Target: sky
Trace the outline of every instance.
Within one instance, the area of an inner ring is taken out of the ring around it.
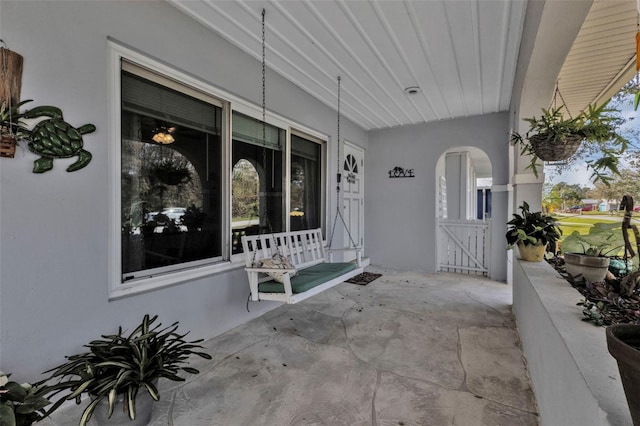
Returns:
[[[560,182],[565,182],[569,184],[578,184],[582,186],[594,187],[590,177],[591,171],[587,169],[585,161],[580,161],[568,170],[563,171],[559,174],[553,171],[553,166],[545,166],[545,182],[553,184],[556,184]],[[633,106],[631,102],[625,102],[620,109],[621,116],[627,120],[623,127],[625,127],[638,129],[640,125],[640,107],[637,112],[633,110]]]

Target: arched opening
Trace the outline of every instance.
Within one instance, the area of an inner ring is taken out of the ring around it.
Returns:
[[[490,159],[483,150],[473,147],[456,147],[444,152],[438,162],[436,169],[436,190],[437,198],[436,209],[438,242],[436,246],[438,251],[438,269],[442,271],[489,276],[491,244],[491,202],[492,168]]]

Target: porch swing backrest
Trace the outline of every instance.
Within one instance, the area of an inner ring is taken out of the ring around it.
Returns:
[[[280,254],[288,258],[293,265],[298,269],[303,269],[325,261],[325,251],[321,234],[319,229],[314,230],[261,234],[242,237],[243,248],[245,256],[245,262],[247,267],[256,266],[257,261],[271,257],[276,254]]]

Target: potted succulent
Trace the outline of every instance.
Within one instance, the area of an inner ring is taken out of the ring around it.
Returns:
[[[589,234],[582,235],[575,231],[562,242],[563,255],[567,273],[575,278],[581,276],[587,283],[600,282],[605,279],[610,263],[610,256],[617,255],[624,244],[620,230],[620,224],[614,224],[596,223],[590,230]]]
[[[541,212],[531,212],[528,202],[524,202],[520,207],[522,214],[513,213],[513,219],[506,223],[509,227],[506,236],[509,250],[517,245],[522,259],[529,261],[542,261],[546,248],[548,244],[555,245],[562,232],[556,225],[554,218]]]
[[[530,155],[531,162],[527,167],[538,177],[538,161],[561,161],[566,160],[573,156],[583,142],[588,143],[593,150],[599,150],[603,156],[597,160],[587,161],[587,167],[591,169],[594,182],[599,180],[608,185],[611,178],[610,173],[619,174],[618,166],[618,159],[627,149],[629,141],[619,133],[618,129],[624,121],[617,110],[607,107],[606,103],[600,106],[589,105],[588,109],[573,117],[565,117],[563,111],[564,105],[547,109],[542,108],[542,116],[523,119],[531,126],[525,135],[513,133],[511,137],[512,143],[521,145],[521,155]]]
[[[183,340],[188,333],[182,334],[177,333],[178,322],[162,329],[160,323],[152,327],[158,316],[145,315],[140,325],[128,335],[124,335],[121,327],[116,335],[104,335],[101,339],[92,341],[86,346],[90,351],[67,357],[67,362],[46,372],[52,374],[44,382],[48,383],[51,397],[61,394],[61,398],[56,401],[48,413],[58,408],[64,401],[76,399],[76,403],[80,404],[82,394],[87,394],[91,400],[81,416],[80,426],[86,426],[93,414],[107,418],[126,415],[131,421],[136,420],[138,424],[147,424],[151,415],[151,399],[145,413],[140,412],[139,407],[142,397],[149,396],[153,400],[158,401],[160,397],[157,386],[158,379],[164,378],[175,381],[185,381],[178,374],[182,371],[193,374],[200,373],[197,369],[184,366],[191,354],[207,359],[212,359],[209,354],[199,351],[202,340],[190,341]],[[105,405],[104,409],[97,408],[101,403]]]
[[[51,403],[45,396],[49,390],[46,386],[32,385],[28,383],[24,383],[20,384],[9,379],[11,375],[0,372],[0,425],[5,426],[29,426],[44,419],[45,417],[45,407]]]

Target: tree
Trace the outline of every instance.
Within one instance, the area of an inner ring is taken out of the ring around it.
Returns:
[[[577,184],[569,184],[565,182],[560,182],[552,186],[545,183],[543,190],[543,206],[549,211],[550,209],[557,210],[564,210],[573,205],[580,204],[585,197],[586,199],[589,188],[581,186]]]
[[[601,199],[618,201],[625,195],[630,195],[635,198],[640,197],[640,171],[636,171],[629,169],[622,169],[620,177],[611,183],[610,187],[607,187],[598,182],[590,192],[590,196]]]
[[[232,218],[237,220],[242,219],[246,220],[252,218],[257,219],[259,215],[258,211],[260,186],[258,173],[254,166],[248,160],[240,159],[233,168],[232,195]]]

